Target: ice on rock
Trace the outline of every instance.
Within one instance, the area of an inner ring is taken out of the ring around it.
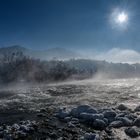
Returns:
[[[99,135],[91,132],[89,133],[85,133],[84,136],[81,137],[80,140],[99,140]]]
[[[97,110],[93,108],[88,105],[81,105],[76,108],[73,108],[71,111],[71,115],[75,117],[79,117],[81,113],[88,113],[93,114],[97,113]]]
[[[92,123],[92,127],[95,129],[100,130],[104,130],[105,129],[107,125],[103,120],[97,119]]]
[[[135,138],[139,136],[139,133],[135,127],[130,127],[132,128],[127,128],[125,129],[125,133],[132,138]]]
[[[59,109],[57,113],[56,112],[56,117],[61,118],[59,119],[63,119],[70,116],[70,112],[68,111],[64,108],[65,109]]]

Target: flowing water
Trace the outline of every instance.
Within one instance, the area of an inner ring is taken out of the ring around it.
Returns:
[[[127,79],[95,80],[91,79],[89,80],[75,81],[59,83],[55,84],[48,84],[28,85],[20,84],[15,86],[17,87],[3,87],[0,92],[0,109],[13,108],[17,109],[18,110],[38,110],[47,106],[57,106],[55,107],[64,106],[73,106],[79,104],[89,104],[95,106],[95,107],[114,106],[118,104],[123,103],[131,108],[133,108],[138,105],[140,104],[140,79]]]

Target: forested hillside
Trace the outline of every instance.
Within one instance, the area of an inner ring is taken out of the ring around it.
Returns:
[[[113,63],[109,63],[105,61],[90,60],[82,59],[72,59],[63,61],[57,60],[43,61],[27,56],[24,55],[23,52],[17,51],[16,52],[5,54],[4,55],[0,60],[0,82],[4,83],[16,81],[24,82],[22,81],[31,82],[46,82],[61,81],[71,79],[82,79],[99,77],[100,78],[124,78],[139,77],[140,75],[140,64],[131,64]]]

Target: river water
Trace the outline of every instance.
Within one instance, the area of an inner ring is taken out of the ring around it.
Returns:
[[[140,79],[107,79],[101,80],[89,79],[91,80],[73,81],[65,82],[54,84],[18,84],[15,86],[3,87],[0,91],[0,109],[6,109],[15,108],[19,110],[38,110],[47,106],[57,106],[55,107],[64,106],[74,106],[78,104],[88,104],[92,105],[96,107],[112,106],[116,106],[118,104],[122,103],[126,105],[131,108],[135,108],[134,107],[139,105],[140,103]]]

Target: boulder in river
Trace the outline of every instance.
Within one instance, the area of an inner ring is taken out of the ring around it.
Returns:
[[[118,128],[123,126],[123,125],[122,121],[118,121],[120,120],[116,121],[113,121],[109,126],[114,128]]]
[[[104,119],[104,115],[100,113],[101,114],[95,114],[85,113],[81,113],[79,117],[79,119],[80,119],[84,122],[86,123],[95,121],[97,119],[103,120]]]
[[[135,138],[139,136],[139,133],[135,127],[129,127],[131,128],[126,128],[125,131],[126,134],[132,138]]]
[[[57,113],[56,112],[56,117],[61,118],[59,119],[64,119],[65,117],[69,117],[70,116],[70,112],[65,109],[59,109]]]
[[[133,110],[136,112],[140,112],[140,105],[138,106]]]
[[[118,121],[122,121],[124,127],[125,126],[131,126],[132,125],[132,121],[126,117],[118,117],[117,119]]]
[[[93,108],[88,105],[81,105],[76,108],[73,108],[71,111],[71,115],[75,117],[79,117],[81,113],[89,113],[93,114],[97,113],[97,110]]]
[[[90,133],[92,132],[88,133],[85,133],[84,136],[81,137],[80,140],[100,140],[99,135],[95,133]]]
[[[117,109],[121,111],[128,110],[128,107],[123,104],[121,104],[117,106]]]
[[[133,125],[138,126],[136,127],[140,127],[140,118],[136,118],[134,121]]]
[[[116,115],[117,115],[115,111],[111,110],[109,111],[107,111],[103,112],[104,117],[108,119],[109,122],[111,122],[115,120]]]
[[[107,125],[103,120],[97,119],[92,123],[92,127],[95,129],[100,130],[104,130],[105,129]]]

